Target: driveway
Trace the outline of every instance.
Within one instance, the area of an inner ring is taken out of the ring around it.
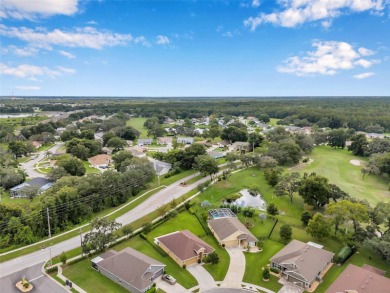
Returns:
[[[218,287],[214,279],[213,278],[206,269],[204,269],[202,265],[198,264],[194,264],[187,267],[187,270],[192,274],[199,284],[200,292],[204,292],[213,288],[217,288]]]
[[[43,263],[39,264],[19,271],[4,277],[0,279],[0,292],[9,293],[21,293],[15,286],[16,283],[20,281],[23,276],[25,276],[27,280],[34,286],[33,292],[42,292],[59,293],[63,293],[68,292],[60,286],[50,278],[43,274],[41,270]]]
[[[186,289],[181,285],[177,283],[175,285],[171,285],[166,282],[161,279],[163,278],[158,278],[160,279],[155,280],[156,284],[156,287],[161,289],[165,292],[174,293],[185,293],[189,290]]]
[[[242,248],[225,248],[228,253],[230,257],[230,262],[228,271],[221,285],[221,287],[232,288],[242,288],[241,285],[244,276],[245,270],[246,261]]]

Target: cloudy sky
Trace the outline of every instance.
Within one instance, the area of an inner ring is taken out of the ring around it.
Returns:
[[[0,0],[0,36],[1,40],[0,57],[0,95],[22,95],[137,96],[250,96],[333,95],[390,95],[390,0],[225,0],[179,0],[175,1],[127,0]]]

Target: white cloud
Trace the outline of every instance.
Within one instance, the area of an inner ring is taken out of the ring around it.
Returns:
[[[24,47],[19,48],[19,47],[12,45],[10,45],[10,46],[2,48],[1,51],[2,54],[13,54],[20,57],[28,57],[36,55],[38,53],[38,49],[30,46]]]
[[[69,52],[62,50],[60,50],[59,53],[60,54],[64,56],[69,59],[75,59],[76,57],[75,55]]]
[[[372,72],[367,72],[365,73],[358,74],[353,76],[353,78],[358,79],[364,79],[372,76],[376,74]]]
[[[138,37],[134,38],[134,43],[137,44],[141,44],[146,47],[151,47],[151,45],[149,41],[143,36]]]
[[[255,8],[256,8],[260,6],[260,0],[252,0],[251,6]]]
[[[86,24],[93,25],[97,25],[98,23],[96,21],[92,20],[88,21],[87,20]]]
[[[80,47],[96,49],[101,49],[105,47],[111,47],[119,45],[125,45],[134,39],[131,34],[124,34],[114,33],[107,31],[98,30],[92,27],[75,28],[74,30],[68,31],[64,31],[59,29],[55,29],[51,31],[48,31],[44,28],[37,28],[33,29],[24,27],[8,27],[0,23],[0,35],[6,37],[15,38],[26,42],[35,47],[44,47],[42,48],[50,49],[52,45],[56,45],[70,47]]]
[[[15,89],[19,90],[28,91],[35,90],[33,91],[37,90],[39,90],[42,89],[38,86],[15,86]]]
[[[231,31],[226,31],[228,32],[222,33],[222,36],[230,38],[233,38],[234,35],[233,34]]]
[[[50,69],[46,67],[42,67],[28,64],[23,64],[16,67],[10,67],[4,63],[0,63],[0,75],[9,75],[14,76],[20,78],[25,78],[34,79],[38,76],[46,76],[52,78],[66,74],[71,74],[75,73],[75,70],[59,66],[55,69]]]
[[[295,27],[306,22],[325,20],[322,24],[325,27],[329,27],[332,19],[346,13],[356,13],[366,11],[374,13],[384,11],[384,6],[388,4],[382,0],[283,0],[280,1],[282,8],[281,10],[267,14],[268,13],[261,13],[257,16],[248,18],[244,20],[244,24],[254,30],[260,25],[264,23],[270,23],[286,27]]]
[[[375,52],[371,50],[370,50],[362,47],[358,49],[358,52],[363,56],[369,56],[375,54]]]
[[[319,74],[326,75],[333,75],[342,70],[347,70],[359,67],[367,68],[380,61],[377,60],[369,60],[362,58],[363,54],[360,53],[359,50],[355,50],[351,44],[345,42],[329,41],[314,41],[312,45],[315,49],[315,51],[307,51],[303,57],[295,56],[289,58],[285,60],[283,65],[277,68],[278,72],[294,74],[298,76],[303,76]]]
[[[54,15],[71,15],[75,14],[78,10],[78,0],[14,0],[1,0],[0,13],[0,18],[32,19],[34,19],[38,16],[44,17],[48,17]]]
[[[170,42],[169,38],[167,36],[163,35],[158,35],[156,38],[156,44],[159,45],[168,45]]]

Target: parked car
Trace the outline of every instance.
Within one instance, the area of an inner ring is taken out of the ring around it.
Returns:
[[[162,277],[163,280],[172,285],[176,284],[176,279],[171,276],[172,275],[164,274]]]

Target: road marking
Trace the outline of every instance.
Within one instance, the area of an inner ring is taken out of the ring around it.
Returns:
[[[34,281],[44,276],[45,275],[41,275],[33,279],[29,280],[30,284],[33,280]]]

